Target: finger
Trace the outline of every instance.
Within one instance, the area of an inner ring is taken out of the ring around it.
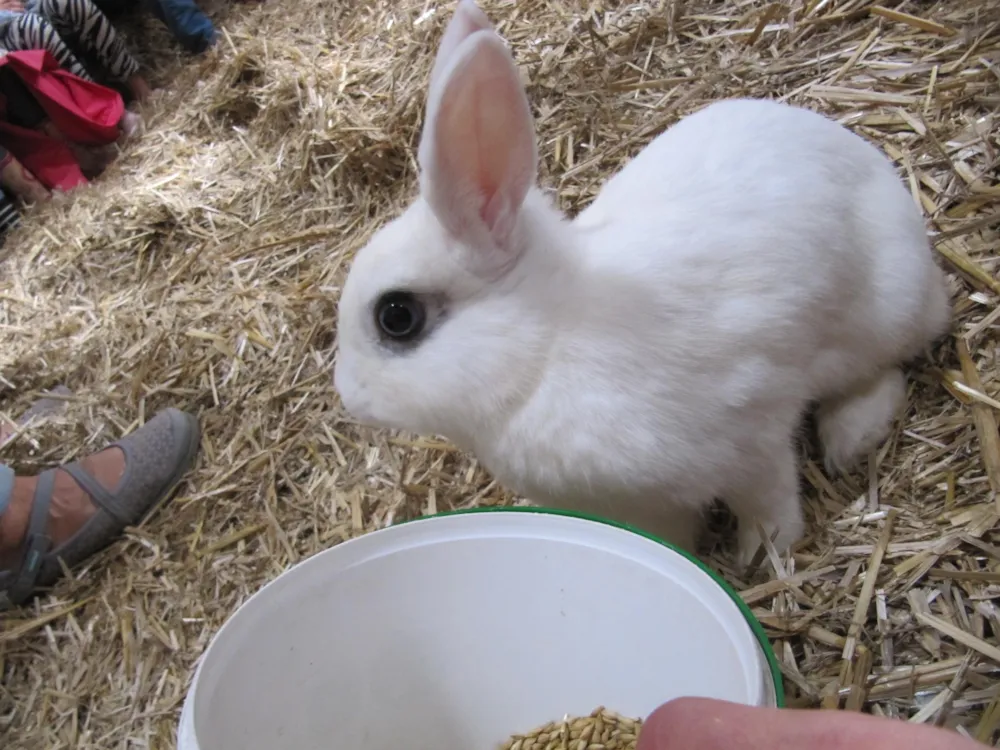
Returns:
[[[912,750],[983,750],[983,746],[954,732],[897,720],[883,719],[854,712],[810,710],[784,710],[754,707],[700,698],[686,698],[672,701],[655,710],[643,725],[636,750],[803,750],[859,750],[898,750],[902,747]]]

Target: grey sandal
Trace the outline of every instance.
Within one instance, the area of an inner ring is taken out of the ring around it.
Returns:
[[[76,462],[58,468],[68,473],[89,496],[98,510],[72,537],[55,549],[47,533],[48,520],[56,469],[50,469],[39,475],[24,543],[24,551],[20,566],[12,570],[0,571],[0,609],[23,603],[40,587],[51,585],[62,573],[64,564],[70,569],[116,540],[126,527],[137,525],[176,489],[193,463],[199,447],[200,429],[195,417],[175,409],[166,409],[140,429],[108,447],[119,447],[124,454],[125,468],[117,489],[110,493]],[[0,516],[9,504],[14,476],[9,469],[0,465]]]

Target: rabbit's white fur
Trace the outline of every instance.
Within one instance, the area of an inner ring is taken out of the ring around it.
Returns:
[[[726,100],[708,106],[665,131],[605,185],[595,202],[570,222],[536,189],[536,148],[530,111],[511,56],[473,0],[462,0],[443,40],[432,78],[420,155],[422,195],[398,218],[381,229],[355,259],[341,297],[336,385],[349,412],[366,423],[445,436],[476,455],[501,482],[539,504],[591,512],[634,524],[691,549],[703,510],[717,497],[725,500],[740,521],[740,557],[745,562],[759,546],[756,518],[783,551],[803,533],[794,433],[810,401],[819,401],[818,424],[828,466],[844,468],[883,441],[906,396],[902,364],[949,329],[950,308],[944,276],[934,263],[920,213],[887,159],[875,147],[819,114],[768,101]],[[373,313],[379,296],[392,289],[413,292],[428,305],[427,333],[409,345],[382,340]]]

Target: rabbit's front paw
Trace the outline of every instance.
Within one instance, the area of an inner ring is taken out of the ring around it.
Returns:
[[[774,540],[774,545],[779,555],[784,555],[792,545],[802,537],[804,530],[804,523],[799,516],[778,527],[771,523],[760,523],[766,534]],[[744,568],[748,566],[763,543],[759,532],[756,523],[745,524],[741,518],[738,534],[738,546],[737,561],[740,567]]]

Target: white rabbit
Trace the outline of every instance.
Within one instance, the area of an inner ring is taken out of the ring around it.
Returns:
[[[363,423],[445,436],[475,455],[505,485],[539,504],[588,512],[630,523],[691,550],[704,509],[721,497],[739,519],[739,558],[746,563],[760,545],[757,519],[782,552],[801,537],[804,527],[798,489],[795,432],[810,402],[819,402],[818,427],[828,468],[846,467],[882,442],[906,396],[901,365],[949,330],[950,306],[944,275],[933,259],[920,213],[886,157],[861,138],[817,113],[763,100],[726,100],[708,106],[663,132],[605,186],[593,204],[570,222],[536,188],[537,153],[529,105],[509,50],[473,0],[461,0],[446,32],[433,69],[419,156],[421,195],[357,254],[340,298],[335,382],[346,410]]]

